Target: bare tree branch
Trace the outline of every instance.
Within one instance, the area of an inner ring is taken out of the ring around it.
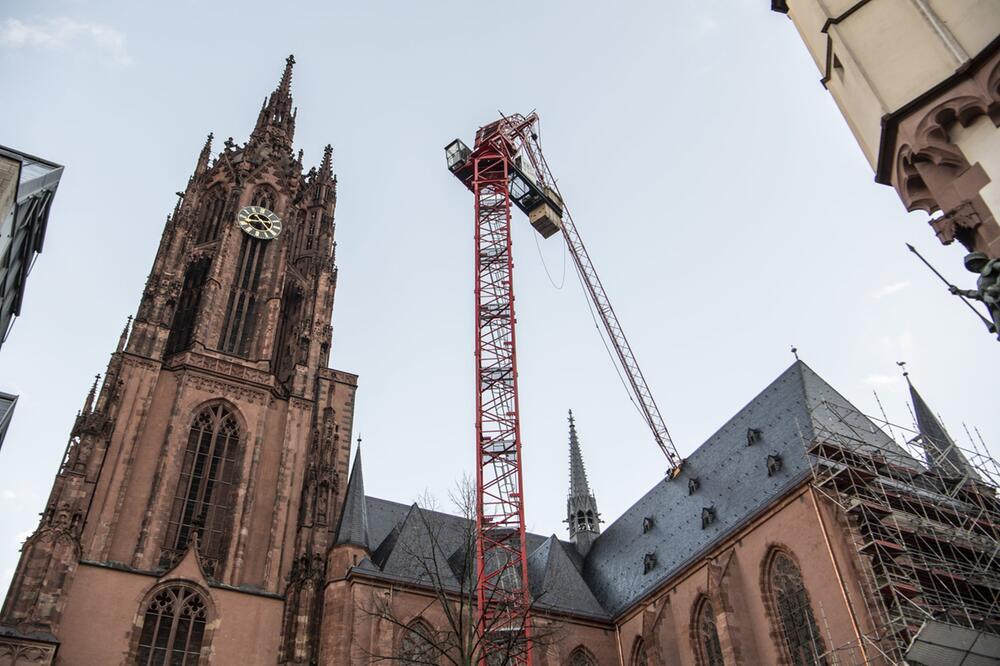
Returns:
[[[373,595],[370,604],[359,602],[361,612],[373,621],[385,623],[393,632],[392,648],[388,654],[362,647],[372,663],[424,664],[438,666],[443,662],[456,666],[477,666],[485,655],[489,664],[499,666],[511,663],[530,646],[540,647],[557,641],[555,629],[536,624],[528,641],[517,627],[523,627],[528,614],[534,614],[537,599],[519,615],[515,616],[514,627],[498,627],[495,620],[486,626],[481,634],[478,627],[476,576],[475,483],[465,475],[448,494],[457,514],[465,520],[437,519],[431,510],[418,505],[414,511],[420,533],[411,541],[402,538],[397,542],[395,555],[400,556],[415,570],[411,585],[420,591],[396,593],[392,589]],[[394,602],[394,594],[429,597],[419,613],[411,617],[401,616]],[[436,503],[432,495],[425,492],[422,500],[433,507]]]

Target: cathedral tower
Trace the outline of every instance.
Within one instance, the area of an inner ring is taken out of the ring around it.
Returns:
[[[296,115],[290,92],[294,59],[290,55],[277,88],[265,100],[247,144],[227,140],[214,160],[210,134],[188,183],[165,227],[135,318],[124,330],[99,389],[95,382],[77,418],[40,525],[27,540],[0,618],[0,639],[51,660],[56,649],[62,664],[129,663],[191,663],[212,654],[214,663],[310,663],[321,609],[314,592],[325,576],[325,555],[331,542],[346,487],[356,376],[328,368],[336,278],[334,226],[336,187],[330,145],[325,148],[320,165],[303,172],[302,153],[292,149]]]

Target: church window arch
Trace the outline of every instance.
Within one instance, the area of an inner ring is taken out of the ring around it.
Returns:
[[[764,591],[774,632],[778,638],[785,662],[794,666],[825,666],[829,663],[825,656],[824,644],[799,567],[789,553],[781,548],[773,548],[764,562]]]
[[[725,666],[713,606],[709,598],[705,595],[701,595],[695,604],[692,619],[692,637],[698,666]]]
[[[196,415],[191,425],[164,544],[161,564],[168,565],[176,561],[186,550],[190,541],[197,535],[199,552],[204,570],[210,576],[218,575],[222,569],[229,540],[236,483],[242,425],[236,414],[225,403],[216,402],[203,407]]]
[[[583,646],[581,645],[575,648],[570,654],[566,664],[569,666],[597,666],[597,662],[592,653]]]
[[[165,354],[171,354],[188,348],[192,340],[197,315],[200,305],[204,286],[210,272],[212,261],[211,256],[203,256],[192,261],[186,269],[179,298],[175,309],[165,350]]]
[[[397,661],[403,664],[426,664],[435,663],[436,650],[434,644],[434,630],[425,622],[419,618],[412,621],[404,628],[399,645]]]
[[[635,639],[631,653],[630,662],[630,666],[649,666],[647,651],[643,638],[640,636]]]
[[[277,195],[273,188],[265,184],[261,184],[255,189],[252,195],[250,205],[263,207],[274,212],[277,205]]]
[[[242,237],[234,275],[227,302],[225,319],[220,339],[219,347],[224,352],[245,357],[249,356],[253,333],[256,326],[258,292],[268,240],[264,241],[242,233]]]
[[[213,241],[218,238],[227,207],[227,193],[223,185],[217,185],[209,189],[204,199],[198,218],[198,225],[196,239],[197,244]]]
[[[174,583],[153,590],[141,608],[141,623],[137,628],[131,664],[135,666],[197,666],[208,661],[202,657],[207,654],[211,639],[209,625],[211,608],[206,596],[193,586],[181,583]]]

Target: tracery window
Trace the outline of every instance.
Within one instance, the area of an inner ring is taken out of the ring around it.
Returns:
[[[425,623],[418,619],[410,623],[404,631],[400,643],[398,661],[404,664],[419,664],[423,665],[435,663],[435,655],[436,651],[433,642],[433,630]]]
[[[300,343],[298,333],[303,301],[301,289],[292,284],[287,284],[284,291],[281,301],[278,326],[274,347],[274,372],[280,381],[287,381],[291,375],[295,365],[299,360],[299,349]]]
[[[597,666],[597,661],[589,651],[584,646],[577,646],[570,655],[566,666]]]
[[[166,345],[165,353],[169,354],[186,349],[190,345],[193,334],[197,314],[200,304],[203,289],[210,271],[212,259],[206,256],[192,262],[186,270],[181,291],[174,314],[170,332]]]
[[[646,648],[642,637],[637,637],[633,645],[630,662],[630,666],[649,666]]]
[[[817,664],[825,666],[828,662],[824,655],[825,649],[799,568],[787,553],[776,549],[770,559],[767,571],[768,596],[771,606],[772,617],[775,621],[787,656],[793,666],[813,666]]]
[[[198,232],[196,238],[196,243],[200,244],[217,239],[221,228],[221,223],[225,216],[226,204],[226,191],[220,186],[214,186],[206,195],[199,218]]]
[[[274,211],[276,203],[276,195],[273,189],[266,185],[260,185],[254,192],[251,199],[251,206],[258,206]]]
[[[198,592],[186,586],[167,587],[156,593],[146,606],[133,664],[137,666],[196,666],[199,662],[205,638],[206,623],[208,614],[205,600]]]
[[[194,533],[198,533],[202,565],[209,576],[221,571],[227,547],[235,483],[240,430],[236,416],[222,404],[214,404],[203,409],[196,417],[190,430],[163,550],[162,564],[169,565],[184,553]]]
[[[244,234],[242,239],[234,277],[228,299],[224,324],[219,345],[223,352],[245,356],[249,355],[252,336],[256,321],[257,290],[259,286],[267,242]]]
[[[693,621],[694,638],[698,666],[724,666],[721,646],[718,634],[713,606],[707,596],[703,595],[697,603]]]

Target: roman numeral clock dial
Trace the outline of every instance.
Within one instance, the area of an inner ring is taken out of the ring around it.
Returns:
[[[241,209],[237,215],[237,221],[241,229],[249,235],[264,240],[270,240],[275,238],[280,234],[282,227],[282,222],[276,214],[265,208],[258,206],[248,206]]]

